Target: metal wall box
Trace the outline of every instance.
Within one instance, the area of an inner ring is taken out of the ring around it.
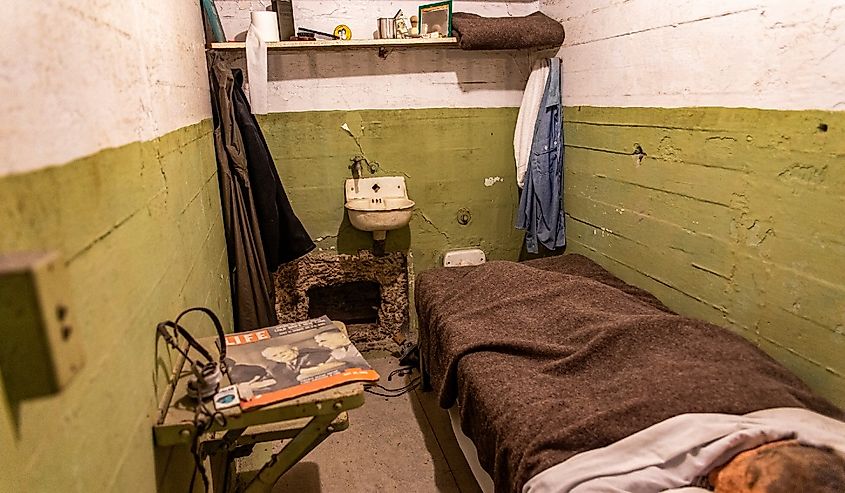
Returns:
[[[0,371],[7,396],[13,402],[57,393],[82,369],[84,360],[81,342],[73,324],[69,302],[70,298],[64,265],[56,252],[20,252],[0,256]]]

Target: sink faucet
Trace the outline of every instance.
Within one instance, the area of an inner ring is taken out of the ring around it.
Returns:
[[[356,156],[351,159],[352,163],[349,167],[351,170],[353,179],[358,179],[361,177],[361,173],[363,168],[363,163],[367,162],[363,156]]]
[[[349,167],[351,169],[353,178],[358,180],[361,176],[364,165],[366,165],[368,170],[370,174],[374,174],[378,171],[379,167],[379,163],[374,161],[370,162],[363,156],[357,155],[359,156],[355,156],[351,159],[352,163]]]

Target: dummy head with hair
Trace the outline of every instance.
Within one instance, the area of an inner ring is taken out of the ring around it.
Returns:
[[[801,444],[796,440],[783,440],[766,444],[739,454],[720,468],[711,472],[709,479],[716,493],[791,493],[804,491],[818,493],[845,493],[845,459],[832,449],[815,447]]]

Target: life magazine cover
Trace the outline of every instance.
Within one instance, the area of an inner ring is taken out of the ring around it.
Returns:
[[[324,316],[316,319],[284,324],[248,332],[226,335],[227,351],[226,363],[232,384],[249,384],[253,391],[254,398],[241,402],[241,408],[245,410],[356,381],[378,381],[379,375],[370,366],[344,333],[328,318],[328,317]]]

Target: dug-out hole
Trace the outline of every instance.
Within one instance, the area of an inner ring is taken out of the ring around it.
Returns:
[[[310,318],[326,315],[331,319],[343,322],[348,325],[377,324],[379,308],[381,304],[380,286],[377,282],[367,281],[353,281],[327,286],[313,286],[306,291],[309,302],[308,314]]]

